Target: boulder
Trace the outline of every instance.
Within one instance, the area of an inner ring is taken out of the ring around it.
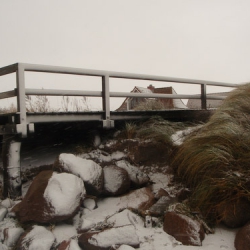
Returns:
[[[33,226],[32,228],[23,234],[20,238],[17,243],[16,249],[23,250],[30,250],[34,249],[45,250],[51,249],[51,248],[55,241],[55,238],[53,234],[44,227],[42,226]]]
[[[189,217],[185,215],[174,212],[167,212],[165,215],[163,228],[166,233],[172,236],[177,240],[181,242],[184,245],[202,246],[202,242],[205,237],[205,233],[203,228],[201,224],[197,221],[192,219]]]
[[[117,166],[127,171],[128,174],[132,184],[136,186],[136,187],[140,187],[145,185],[149,183],[150,179],[147,174],[143,173],[141,170],[136,167],[132,165],[128,162],[124,160],[119,160],[121,161],[117,161],[116,164]]]
[[[237,250],[250,250],[250,223],[249,223],[243,227],[238,231],[236,235],[234,244],[236,249]]]
[[[128,245],[133,247],[138,248],[140,244],[139,239],[136,233],[135,227],[132,225],[127,225],[129,226],[125,226],[116,228],[112,228],[99,232],[83,233],[78,239],[79,246],[84,249],[93,250],[107,250],[111,248],[111,246],[116,245]]]
[[[65,172],[71,173],[75,175],[80,177],[84,182],[85,187],[88,195],[98,195],[102,193],[103,187],[103,171],[101,166],[94,162],[94,161],[81,158],[72,154],[71,154],[64,153],[59,155],[59,159],[54,163],[55,168]]]
[[[120,195],[125,193],[129,190],[130,186],[130,179],[127,171],[119,167],[112,165],[110,166],[103,167],[105,168],[103,169],[104,175],[104,193],[111,196],[115,196]]]
[[[149,208],[149,211],[150,215],[156,216],[160,216],[164,215],[166,211],[170,205],[176,202],[176,198],[175,197],[171,197],[166,191],[163,196],[162,195],[154,205]],[[158,197],[160,194],[160,192],[158,192]]]
[[[12,210],[16,215],[20,222],[54,223],[60,221],[67,219],[72,218],[79,209],[82,199],[85,193],[85,190],[83,182],[80,178],[74,175],[65,173],[60,173],[60,174],[50,171],[43,171],[37,175],[31,185],[22,201],[15,206],[14,206]]]
[[[241,199],[233,201],[227,202],[218,206],[217,211],[218,214],[222,223],[226,225],[227,227],[234,228],[241,227],[247,223],[250,219],[250,202],[244,198],[241,198]]]
[[[84,209],[82,217],[83,221],[83,225],[85,229],[93,227],[93,225],[97,224],[106,220],[106,218],[111,216],[115,214],[124,209],[128,208],[142,212],[149,209],[155,201],[154,196],[150,188],[140,188],[142,189],[134,190],[127,194],[120,197],[109,197],[98,200],[97,204],[97,208],[91,211],[87,210],[86,213]]]

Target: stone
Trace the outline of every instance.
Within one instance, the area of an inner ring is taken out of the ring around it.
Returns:
[[[72,218],[76,214],[80,207],[85,191],[84,185],[82,180],[78,177],[74,175],[65,173],[61,173],[59,174],[49,170],[47,171],[43,171],[37,175],[31,185],[22,201],[12,208],[12,212],[14,212],[20,222],[54,223],[57,222]]]
[[[250,222],[243,227],[236,233],[235,241],[234,243],[236,250],[250,250]]]
[[[14,247],[19,238],[24,231],[23,228],[5,228],[3,232],[4,239],[3,240],[3,244],[4,244],[9,247]]]
[[[228,202],[223,205],[218,206],[217,210],[218,216],[219,216],[222,223],[231,228],[235,228],[244,226],[250,219],[250,203],[247,199],[242,198],[241,199],[233,201]]]
[[[12,199],[8,198],[6,198],[6,199],[1,201],[1,206],[8,208],[7,209],[12,207],[16,204],[15,203]]]
[[[138,215],[134,213],[128,209],[124,209],[124,210],[112,216],[107,219],[107,222],[113,225],[113,227],[121,227],[126,225],[130,225],[139,226],[143,227],[144,223],[143,219]]]
[[[69,154],[64,153],[59,155],[59,159],[54,163],[55,168],[65,172],[71,173],[81,178],[84,182],[85,187],[88,195],[99,195],[102,193],[103,189],[103,172],[102,167],[93,161],[91,160],[84,159],[80,157],[70,154]]]
[[[74,239],[70,239],[72,240],[65,240],[59,244],[56,248],[56,250],[81,250],[81,249],[78,244],[78,242]]]
[[[203,228],[201,224],[197,221],[185,215],[174,212],[168,212],[165,214],[163,228],[166,233],[172,236],[177,240],[181,242],[184,245],[201,246],[202,242],[205,237],[205,233]]]
[[[33,226],[30,230],[26,231],[20,238],[17,243],[16,249],[23,250],[30,250],[34,249],[45,250],[51,249],[51,248],[55,241],[55,238],[53,234],[43,226]]]
[[[129,226],[125,226],[116,228],[107,229],[103,231],[99,232],[87,233],[80,235],[79,239],[78,240],[79,246],[84,249],[93,250],[106,250],[110,249],[111,246],[116,245],[128,245],[133,247],[138,248],[140,244],[139,239],[136,233],[135,227],[132,225],[127,225]]]
[[[8,209],[5,207],[1,206],[0,209],[0,221],[2,221],[5,217],[8,212]]]
[[[149,208],[149,211],[150,215],[156,216],[160,216],[164,215],[166,211],[170,205],[176,202],[176,198],[172,198],[171,196],[161,196],[158,201]]]
[[[64,241],[65,240],[69,240],[77,235],[77,231],[75,227],[72,225],[61,223],[63,224],[59,223],[61,224],[55,226],[52,231],[52,232],[55,237],[57,243],[60,243]]]
[[[124,194],[129,190],[130,186],[130,179],[127,171],[119,167],[112,165],[110,166],[103,167],[105,168],[103,169],[104,175],[104,194],[111,196],[115,196],[119,195]]]
[[[89,209],[89,210],[93,210],[97,207],[96,200],[93,198],[85,198],[83,201],[83,207]]]
[[[143,173],[141,170],[136,167],[132,165],[128,162],[124,160],[121,160],[116,162],[116,166],[117,166],[127,171],[128,174],[132,184],[136,186],[136,187],[140,187],[145,185],[149,183],[150,179],[147,174]]]

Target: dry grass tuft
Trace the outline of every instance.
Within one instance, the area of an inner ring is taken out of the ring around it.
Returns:
[[[175,169],[179,177],[187,183],[193,190],[193,194],[190,202],[192,206],[200,209],[208,220],[215,222],[219,220],[223,217],[223,211],[218,214],[218,211],[227,204],[239,201],[243,198],[250,201],[250,104],[250,84],[242,85],[232,92],[206,124],[196,133],[188,137],[180,147],[173,160],[172,165]]]

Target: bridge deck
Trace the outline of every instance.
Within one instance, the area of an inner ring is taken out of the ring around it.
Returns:
[[[205,121],[211,114],[214,110],[183,110],[174,109],[170,110],[144,111],[110,111],[110,120],[114,121],[122,121],[140,119],[146,119],[150,118],[154,116],[160,116],[166,119],[174,121]],[[104,111],[89,111],[87,112],[61,112],[39,113],[33,113],[27,112],[26,115],[27,124],[51,123],[60,122],[79,122],[96,121],[103,122]],[[19,113],[12,113],[8,114],[0,114],[0,124],[3,127],[8,126],[11,124],[16,124],[20,123],[20,117]]]

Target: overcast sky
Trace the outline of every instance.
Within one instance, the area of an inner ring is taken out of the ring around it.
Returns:
[[[107,70],[186,78],[218,81],[234,83],[250,82],[250,0],[69,0],[0,0],[0,67],[19,62]]]

